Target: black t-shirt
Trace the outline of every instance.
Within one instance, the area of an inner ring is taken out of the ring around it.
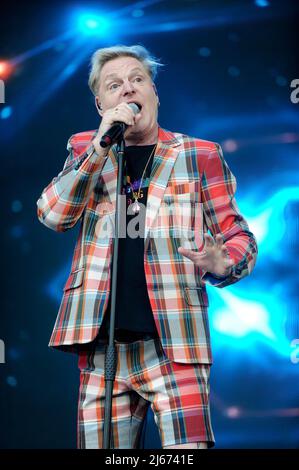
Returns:
[[[154,149],[155,145],[146,145],[144,146],[130,146],[125,148],[125,158],[124,181],[122,193],[126,194],[127,212],[126,218],[127,230],[125,238],[119,238],[118,269],[116,305],[115,328],[136,332],[152,333],[156,333],[156,329],[152,311],[147,291],[144,267],[144,244],[145,210],[147,199],[150,176],[154,153]],[[138,193],[142,175],[147,163],[147,166],[141,186],[140,196],[137,201],[141,206],[140,211],[137,215],[132,213],[132,204],[134,204],[133,191]],[[111,294],[104,321],[103,328],[109,331],[109,323],[111,300]]]

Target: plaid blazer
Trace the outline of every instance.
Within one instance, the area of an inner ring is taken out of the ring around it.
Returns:
[[[148,293],[156,326],[165,352],[169,359],[184,363],[213,363],[212,359],[208,313],[208,298],[205,284],[210,283],[220,288],[235,283],[250,273],[255,265],[257,250],[256,241],[235,202],[236,180],[223,157],[221,147],[215,143],[164,130],[159,127],[158,142],[153,162],[146,209],[144,241],[144,267]],[[115,211],[117,172],[116,149],[113,145],[105,159],[98,157],[91,142],[98,131],[94,130],[75,134],[67,141],[69,154],[62,170],[43,191],[37,202],[38,219],[46,226],[57,231],[66,231],[80,221],[80,230],[74,252],[71,271],[63,289],[63,296],[49,346],[68,351],[76,352],[80,344],[91,342],[96,336],[103,319],[109,299]],[[192,262],[178,253],[179,245],[195,250],[203,249],[203,233],[209,230],[213,236],[220,232],[234,262],[231,275],[218,279],[196,267]]]

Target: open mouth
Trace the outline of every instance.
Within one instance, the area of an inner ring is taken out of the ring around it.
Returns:
[[[129,102],[128,103],[128,104],[133,103],[137,105],[139,109],[140,112],[142,108],[142,105],[137,101],[131,101]]]

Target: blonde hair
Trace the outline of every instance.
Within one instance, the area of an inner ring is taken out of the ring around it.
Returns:
[[[154,80],[157,74],[157,68],[164,65],[156,58],[144,47],[140,45],[127,46],[123,45],[117,45],[111,47],[98,49],[92,56],[91,61],[91,68],[89,76],[88,84],[93,94],[96,96],[98,92],[101,71],[105,63],[116,58],[126,56],[135,58],[143,64],[152,80]]]

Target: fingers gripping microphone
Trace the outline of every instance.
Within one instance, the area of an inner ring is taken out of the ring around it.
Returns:
[[[111,145],[115,142],[122,136],[126,129],[127,129],[128,125],[122,122],[121,122],[116,121],[111,127],[102,137],[100,142],[100,146],[104,148]],[[134,113],[135,115],[139,113],[141,108],[135,103],[128,103],[128,104]]]

